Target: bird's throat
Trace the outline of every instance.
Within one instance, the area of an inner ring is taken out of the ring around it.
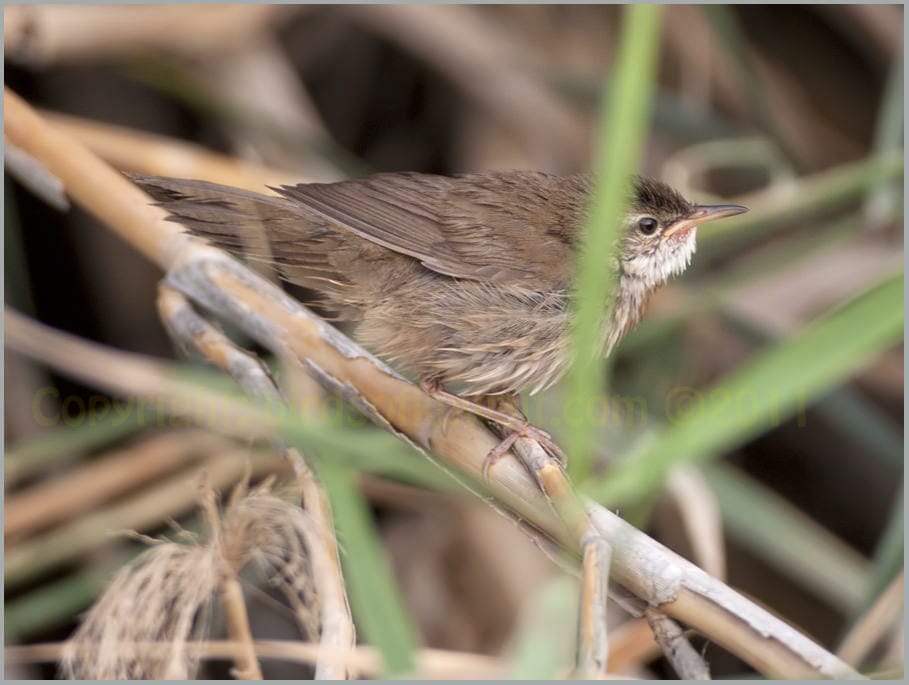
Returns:
[[[609,355],[615,347],[621,340],[640,320],[650,296],[655,288],[649,285],[643,280],[623,273],[619,279],[611,315],[605,319],[602,336],[604,356]]]

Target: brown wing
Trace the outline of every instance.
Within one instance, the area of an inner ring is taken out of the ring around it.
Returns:
[[[542,287],[564,280],[571,275],[574,233],[581,220],[588,185],[585,177],[558,177],[535,172],[506,172],[449,177],[410,173],[379,174],[365,179],[326,184],[304,184],[273,189],[325,218],[327,222],[377,244],[419,260],[427,268],[448,276],[493,282],[521,282]]]

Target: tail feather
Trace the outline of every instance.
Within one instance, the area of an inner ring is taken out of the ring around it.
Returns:
[[[337,308],[356,300],[351,283],[333,261],[333,256],[351,246],[352,237],[331,229],[299,203],[280,197],[261,194],[233,187],[202,181],[143,175],[130,173],[128,177],[153,198],[156,204],[169,212],[168,220],[180,224],[191,233],[228,252],[273,264],[285,280],[325,293]]]
[[[235,240],[247,237],[250,230],[269,233],[287,233],[295,224],[299,225],[303,218],[293,203],[278,197],[273,197],[229,186],[200,181],[134,174],[127,175],[155,200],[155,204],[167,210],[170,215],[167,219],[181,224],[194,233],[203,233],[214,242]]]

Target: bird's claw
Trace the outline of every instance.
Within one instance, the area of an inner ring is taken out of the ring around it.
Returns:
[[[485,457],[482,468],[483,481],[488,481],[489,472],[491,468],[502,456],[508,452],[519,438],[534,440],[553,458],[557,460],[563,468],[566,464],[566,456],[549,433],[529,423],[525,422],[522,426],[510,431],[497,446],[492,449]]]

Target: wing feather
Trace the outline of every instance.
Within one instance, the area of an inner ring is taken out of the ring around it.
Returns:
[[[563,275],[574,232],[580,219],[586,186],[573,189],[559,202],[559,184],[574,182],[571,177],[558,177],[536,172],[511,172],[497,175],[449,177],[412,173],[377,174],[366,179],[326,184],[305,184],[272,188],[285,198],[299,202],[334,226],[351,232],[369,241],[419,260],[427,268],[447,276],[493,282],[524,282],[542,285]],[[547,216],[556,226],[546,226]]]

